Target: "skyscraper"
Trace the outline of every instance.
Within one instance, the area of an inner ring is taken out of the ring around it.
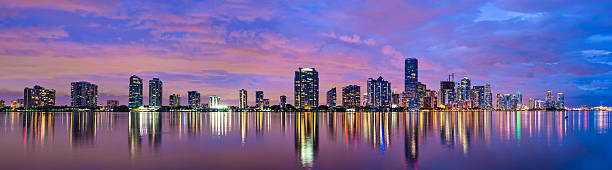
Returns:
[[[488,110],[492,110],[493,108],[492,98],[491,85],[487,83],[486,85],[485,83],[484,96],[485,104],[484,108]]]
[[[240,91],[239,89],[239,107],[240,109],[244,109],[248,107],[247,100],[248,96],[247,98],[247,91],[245,89],[241,89]]]
[[[417,90],[418,86],[418,60],[415,58],[408,58],[406,59],[405,60],[405,91],[409,97],[408,106],[409,109],[419,109],[418,102]]]
[[[71,85],[71,106],[76,107],[96,107],[97,105],[98,86],[94,84],[89,83],[89,82],[82,81],[80,82],[72,82]]]
[[[286,108],[286,96],[285,95],[281,95],[280,98],[280,108],[284,108],[282,109]]]
[[[545,102],[546,108],[551,108],[555,107],[554,102],[554,93],[551,91],[547,91],[546,94]]]
[[[336,105],[336,99],[337,97],[336,93],[336,89],[335,87],[331,89],[332,90],[327,91],[327,106],[331,107],[335,107]]]
[[[523,104],[522,93],[520,92],[516,92],[517,105],[518,104]]]
[[[470,100],[471,84],[471,82],[469,78],[468,77],[464,77],[460,82],[460,84],[458,92],[457,91],[458,96],[458,100]]]
[[[474,107],[482,109],[485,109],[486,104],[485,103],[485,86],[474,86],[474,87],[472,90],[472,95],[470,100],[471,100],[473,104],[471,105]]]
[[[381,76],[377,79],[369,78],[367,82],[367,93],[369,96],[370,105],[374,107],[380,107],[389,108],[391,105],[391,86],[389,82],[384,80]]]
[[[134,75],[130,77],[129,90],[129,102],[128,106],[131,108],[136,108],[142,106],[143,106],[143,86],[142,79],[135,75]]]
[[[188,106],[191,108],[196,108],[200,106],[201,99],[200,97],[200,93],[196,91],[188,91]]]
[[[220,102],[221,98],[217,96],[209,96],[210,100],[209,108],[210,107],[211,108],[221,108]]]
[[[564,94],[562,93],[558,93],[557,96],[557,109],[564,109],[565,107],[564,102],[565,104],[564,98]]]
[[[264,93],[263,91],[256,91],[256,107],[260,109],[263,109],[263,105]]]
[[[27,108],[41,108],[53,106],[55,105],[55,94],[56,94],[55,90],[51,89],[46,89],[40,86],[36,85],[35,84],[34,88],[27,88],[27,86],[24,90],[24,107]]]
[[[162,101],[163,93],[162,95],[163,90],[162,85],[162,81],[158,78],[153,78],[153,79],[149,81],[149,107],[161,107],[162,105]]]
[[[455,88],[455,83],[452,81],[441,81],[440,84],[440,91],[439,96],[440,94],[439,101],[439,105],[445,105],[448,103],[453,102],[451,101],[446,100],[453,97],[451,97],[446,95],[450,92],[454,92]]]
[[[176,107],[180,106],[180,94],[173,94],[169,96],[169,106],[172,107]]]
[[[295,103],[295,107],[300,108],[304,108],[308,109],[319,106],[319,83],[318,72],[313,68],[299,68],[298,71],[295,71],[294,91]]]
[[[343,107],[348,108],[356,108],[360,106],[360,86],[354,85],[350,85],[342,88],[342,103]]]

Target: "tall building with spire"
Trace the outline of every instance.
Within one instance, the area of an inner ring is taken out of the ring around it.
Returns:
[[[158,78],[153,78],[153,79],[149,81],[149,107],[160,107],[162,106],[163,90],[162,85],[163,85],[162,81]]]
[[[294,89],[295,107],[298,108],[304,108],[308,109],[316,107],[319,105],[319,83],[318,72],[313,68],[299,68],[295,73]]]
[[[142,79],[135,75],[134,75],[130,77],[129,90],[129,99],[128,106],[131,108],[136,108],[142,106],[143,106],[143,86]]]

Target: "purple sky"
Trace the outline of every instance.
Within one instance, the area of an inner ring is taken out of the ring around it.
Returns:
[[[548,0],[476,1],[406,1],[402,0],[320,1],[259,1],[239,0],[217,1],[120,1],[18,0],[0,0],[0,99],[8,101],[23,97],[23,88],[37,85],[57,90],[57,105],[69,104],[70,81],[88,81],[99,85],[100,101],[105,104],[107,99],[120,100],[121,104],[127,104],[128,80],[133,73],[145,79],[145,97],[148,92],[148,80],[158,76],[164,83],[164,105],[170,94],[177,93],[184,97],[189,90],[199,90],[204,97],[217,94],[225,104],[237,105],[238,90],[244,87],[249,93],[249,103],[254,103],[254,91],[262,89],[273,104],[278,103],[280,95],[288,95],[288,103],[293,103],[293,73],[299,67],[316,67],[320,76],[321,104],[325,104],[324,93],[331,88],[355,84],[364,86],[368,78],[381,76],[391,82],[393,90],[403,89],[403,58],[416,56],[419,60],[419,80],[434,90],[439,89],[439,81],[446,79],[448,74],[455,73],[457,79],[467,76],[472,79],[473,85],[492,84],[493,93],[514,93],[521,90],[525,101],[530,97],[543,98],[546,90],[565,93],[567,106],[590,105],[612,105],[612,1],[569,0],[565,1]]]

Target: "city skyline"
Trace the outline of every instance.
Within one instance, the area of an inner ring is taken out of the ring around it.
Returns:
[[[512,94],[521,91],[524,104],[531,98],[544,100],[546,91],[566,94],[562,97],[567,107],[612,105],[612,52],[608,44],[612,39],[608,18],[612,18],[608,10],[597,6],[604,6],[610,2],[572,2],[550,5],[544,2],[446,2],[437,4],[391,1],[385,3],[363,2],[290,2],[286,3],[220,2],[207,7],[206,3],[177,3],[133,2],[137,4],[83,1],[75,5],[63,1],[53,2],[0,2],[3,12],[0,16],[5,22],[0,28],[0,55],[6,66],[0,68],[0,100],[7,102],[23,98],[23,88],[38,85],[55,91],[56,105],[70,105],[70,82],[86,81],[98,86],[98,105],[110,100],[118,100],[121,105],[128,105],[127,80],[133,74],[143,79],[143,104],[149,104],[148,79],[157,78],[164,82],[162,104],[168,105],[170,93],[187,96],[187,91],[199,91],[204,102],[208,96],[219,96],[226,105],[238,105],[237,90],[264,91],[271,104],[279,103],[279,96],[286,95],[288,104],[294,104],[293,91],[294,71],[298,68],[316,68],[319,73],[319,93],[353,84],[362,87],[361,92],[366,92],[367,78],[382,76],[393,85],[391,89],[401,93],[404,83],[404,58],[416,57],[419,61],[418,81],[426,84],[428,89],[438,90],[440,82],[453,73],[458,77],[469,77],[472,85],[491,84],[492,94]],[[326,96],[319,94],[318,103],[323,106]],[[254,105],[254,95],[249,95],[248,106]],[[181,103],[187,103],[187,97],[181,97]],[[591,9],[586,11],[577,8]]]

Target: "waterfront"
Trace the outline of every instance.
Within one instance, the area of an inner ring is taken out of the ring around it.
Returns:
[[[610,112],[533,112],[417,112],[395,113],[329,113],[213,112],[209,113],[193,112],[165,112],[97,113],[85,112],[63,113],[38,113],[16,112],[0,113],[0,148],[3,152],[0,161],[5,169],[109,169],[113,168],[180,169],[299,169],[303,168],[326,169],[533,169],[608,169],[612,167],[612,141]]]

